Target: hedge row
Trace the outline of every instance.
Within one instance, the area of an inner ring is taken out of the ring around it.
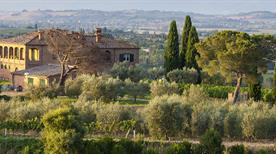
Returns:
[[[252,153],[261,154],[268,154],[276,152],[268,149],[264,150],[258,150],[254,152],[250,149],[248,149],[242,145],[234,145],[230,147],[226,148],[221,144],[221,139],[218,135],[217,137],[215,132],[210,132],[201,137],[200,144],[193,144],[188,142],[176,143],[168,143],[137,141],[133,141],[125,139],[115,140],[111,138],[107,138],[88,140],[83,141],[83,149],[79,151],[84,154],[200,154],[207,153],[220,154],[224,153],[229,154],[254,154]],[[28,138],[18,138],[4,137],[0,137],[0,153],[13,153],[28,154],[32,153],[39,154],[44,154],[43,146],[42,142],[38,139]]]
[[[227,99],[228,97],[228,93],[234,92],[235,88],[234,86],[225,86],[211,85],[207,85],[204,84],[200,85],[208,95],[209,97],[216,98]],[[266,102],[271,102],[272,100],[272,98],[271,89],[262,89],[262,100]],[[181,90],[182,91],[188,90],[190,88],[191,84],[179,84],[179,87]],[[241,90],[241,92],[248,92],[249,90],[249,88],[247,87],[242,87]]]

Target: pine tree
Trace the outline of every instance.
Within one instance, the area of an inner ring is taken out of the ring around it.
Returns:
[[[197,70],[198,76],[197,83],[200,84],[201,82],[201,70],[197,63],[196,58],[196,57],[200,55],[199,54],[196,49],[195,46],[195,44],[199,42],[199,40],[196,28],[193,25],[192,27],[189,34],[187,50],[186,54],[185,58],[186,56],[186,67],[189,68],[193,68]]]
[[[179,63],[180,61],[180,68],[181,70],[184,66],[185,68],[186,63],[185,65],[186,58],[185,58],[187,50],[189,35],[191,28],[192,28],[192,24],[190,16],[186,16],[186,18],[182,33],[181,45],[181,49],[179,57],[180,58]]]
[[[164,56],[165,60],[164,67],[167,73],[168,72],[172,70],[177,69],[179,65],[179,50],[178,33],[177,28],[176,21],[172,21],[170,25],[169,33],[167,37],[166,43],[165,54]]]

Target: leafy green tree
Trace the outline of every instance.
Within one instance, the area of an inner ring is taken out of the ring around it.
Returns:
[[[82,140],[84,135],[84,131],[82,127],[80,119],[78,114],[73,108],[69,107],[63,107],[65,108],[60,108],[52,111],[43,116],[42,122],[43,122],[45,128],[44,129],[42,133],[42,140],[44,144],[44,149],[46,154],[76,154],[81,153],[82,145]]]
[[[166,71],[167,72],[168,72],[177,68],[178,68],[179,56],[179,41],[177,28],[176,21],[172,21],[170,25],[169,33],[167,37],[165,50],[165,54],[164,56],[165,60],[164,67]]]
[[[193,25],[189,33],[189,36],[188,43],[186,55],[186,67],[191,68],[193,68],[197,70],[198,75],[197,79],[197,83],[200,84],[201,82],[201,70],[198,65],[196,59],[199,55],[195,46],[195,44],[199,42],[199,40],[196,28]]]
[[[212,36],[207,38],[203,41],[197,44],[196,48],[200,56],[197,61],[200,67],[207,71],[211,75],[215,74],[220,73],[229,81],[236,80],[236,87],[234,92],[234,96],[233,103],[237,102],[240,91],[241,84],[244,77],[248,82],[255,83],[257,82],[258,72],[257,74],[254,68],[258,68],[259,72],[264,72],[267,68],[267,61],[263,58],[267,55],[267,51],[262,44],[266,39],[262,38],[258,38],[252,37],[246,33],[233,31],[223,31],[219,32]]]
[[[188,45],[189,35],[190,31],[192,27],[192,22],[190,16],[186,16],[186,18],[182,33],[181,45],[180,56],[180,68],[181,68],[185,67],[186,63],[185,64],[186,58],[186,54]]]

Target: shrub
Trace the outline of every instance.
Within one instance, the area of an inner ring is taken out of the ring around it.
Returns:
[[[138,142],[134,142],[126,139],[123,139],[121,140],[116,144],[119,145],[122,147],[123,147],[124,150],[122,151],[124,151],[128,154],[142,154],[143,150],[143,146]],[[113,153],[116,154],[118,153]]]
[[[164,96],[160,97],[157,97],[152,100],[151,101],[145,108],[144,113],[146,122],[147,122],[150,133],[152,135],[155,137],[165,137],[167,138],[176,136],[181,134],[182,131],[189,129],[189,126],[191,114],[191,109],[189,105],[182,103],[181,97],[177,96],[170,97],[168,96]]]
[[[150,86],[151,96],[153,97],[165,95],[179,94],[180,92],[179,88],[177,84],[173,82],[174,83],[170,83],[165,79],[161,79],[159,80],[153,81]]]
[[[207,99],[208,97],[206,93],[203,88],[198,85],[190,85],[189,88],[184,91],[184,96],[186,96],[189,102],[194,103],[199,103]]]
[[[82,88],[81,90],[83,83],[84,81],[85,83],[85,79],[86,80],[91,76],[87,75],[81,75],[76,78],[74,79],[68,79],[66,80],[64,90],[65,90],[65,94],[70,97],[78,97],[82,92]]]
[[[143,154],[159,154],[158,150],[151,148],[145,150],[144,149]]]
[[[108,78],[103,76],[97,77],[93,75],[87,80],[83,83],[82,91],[83,91],[81,95],[87,99],[88,100],[100,100],[105,102],[109,102],[113,100],[116,100],[118,96],[122,96],[123,95],[123,91],[122,86],[123,88],[123,82],[120,80],[116,78]]]
[[[224,128],[225,136],[229,137],[230,138],[241,138],[242,136],[242,130],[241,123],[242,119],[239,114],[238,112],[240,111],[233,110],[235,111],[230,111],[226,116],[224,120]]]
[[[165,70],[161,67],[152,67],[154,68],[149,68],[147,71],[147,78],[153,80],[155,80],[163,78],[165,74]]]
[[[187,142],[184,142],[180,144],[173,144],[167,149],[166,154],[191,154],[192,152],[191,147],[191,143]]]
[[[207,131],[206,132],[203,136],[200,137],[200,144],[202,144],[203,145],[205,149],[208,154],[223,154],[224,148],[224,146],[222,144],[222,139],[219,133],[212,129],[211,129]]]
[[[183,69],[183,70],[176,69],[169,72],[168,71],[167,77],[170,82],[182,83],[186,83],[195,84],[197,81],[198,75],[196,71],[197,70],[191,69],[186,69],[188,70]]]
[[[192,154],[205,154],[206,152],[206,151],[203,145],[199,144],[192,144],[191,150],[192,152]]]
[[[40,140],[36,139],[29,138],[25,138],[21,137],[22,138],[14,137],[0,137],[0,153],[8,153],[12,148],[16,154],[17,153],[21,152],[22,153],[27,152],[31,153],[42,154],[43,152],[43,145]]]
[[[247,152],[244,146],[245,145],[235,145],[233,146],[232,146],[227,149],[227,153],[230,154],[247,154]]]
[[[148,84],[141,81],[137,83],[138,82],[133,82],[129,79],[126,79],[124,83],[125,85],[125,89],[124,87],[125,93],[125,94],[133,97],[136,103],[136,100],[138,96],[142,97],[147,95],[148,93],[149,95],[149,88]]]
[[[65,108],[56,109],[56,110],[50,112],[43,116],[42,122],[43,122],[45,128],[44,129],[42,133],[42,140],[44,144],[45,149],[45,153],[79,153],[82,149],[82,140],[84,133],[80,119],[78,113],[73,109],[69,107],[65,107]]]
[[[97,122],[100,127],[99,129],[105,132],[112,133],[116,132],[120,130],[120,123],[124,121],[131,120],[133,116],[132,115],[131,110],[127,107],[122,106],[118,104],[100,104],[96,106],[96,103],[95,105],[95,109]]]
[[[48,87],[31,87],[27,89],[26,96],[32,99],[33,100],[37,100],[45,97],[52,98],[56,98],[58,95],[60,91],[60,89],[55,86],[52,86]]]
[[[124,62],[120,63],[115,63],[112,68],[110,72],[110,73],[114,78],[118,78],[117,77],[122,80],[124,80],[128,78],[132,80],[130,81],[138,82],[144,78],[146,77],[146,73],[144,69],[143,68],[138,66],[139,65],[129,65],[129,63],[127,62]]]

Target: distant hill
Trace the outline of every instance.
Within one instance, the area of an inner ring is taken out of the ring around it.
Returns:
[[[112,29],[120,29],[128,31],[149,32],[156,32],[158,33],[167,32],[169,22],[172,20],[176,20],[180,27],[182,25],[186,15],[191,15],[193,21],[200,31],[211,31],[225,29],[232,29],[255,33],[261,32],[270,33],[276,33],[276,13],[264,11],[244,13],[228,15],[208,15],[184,12],[160,11],[125,10],[123,11],[108,11],[86,10],[66,10],[62,11],[44,10],[29,11],[25,10],[18,12],[0,12],[0,27],[17,27],[28,26],[36,24],[41,28],[57,27],[75,30],[82,28],[86,29],[87,31],[91,31],[96,27],[106,27]]]

